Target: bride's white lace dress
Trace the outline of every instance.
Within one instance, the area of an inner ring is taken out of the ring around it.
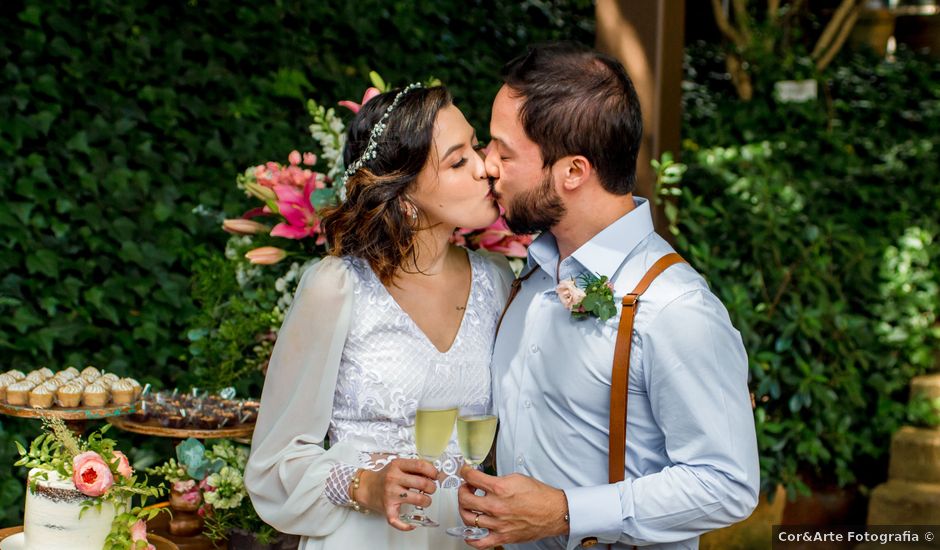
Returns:
[[[437,466],[444,473],[428,513],[443,527],[402,532],[389,526],[382,514],[359,514],[344,504],[347,482],[358,467],[379,469],[396,456],[415,456],[414,419],[419,396],[425,380],[445,385],[459,404],[490,399],[489,364],[496,325],[513,276],[504,258],[468,252],[472,271],[471,289],[463,319],[452,346],[440,352],[395,301],[363,259],[327,257],[305,273],[281,330],[268,369],[244,483],[261,518],[282,532],[303,535],[300,550],[462,549],[463,541],[446,535],[443,528],[461,524],[457,511],[456,491],[460,458],[455,437]]]

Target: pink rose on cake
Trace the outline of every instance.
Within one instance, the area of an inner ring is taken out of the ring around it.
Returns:
[[[93,451],[87,451],[75,456],[73,460],[73,482],[77,490],[90,497],[97,497],[105,494],[114,483],[114,477],[109,467],[98,453]]]
[[[117,470],[122,477],[129,479],[133,474],[133,470],[126,455],[123,452],[115,450],[113,453],[115,458],[112,462],[118,461]]]

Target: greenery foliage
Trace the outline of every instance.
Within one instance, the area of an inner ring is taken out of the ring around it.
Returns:
[[[940,338],[939,315],[940,250],[936,212],[940,211],[940,63],[901,51],[894,63],[860,55],[838,58],[816,102],[782,104],[764,94],[747,103],[736,100],[715,47],[698,45],[687,55],[683,159],[689,168],[682,185],[664,182],[665,195],[675,206],[666,208],[679,249],[706,277],[729,311],[749,351],[764,489],[783,482],[791,496],[811,484],[876,480],[884,469],[867,467],[884,460],[890,434],[908,417],[907,396],[910,377],[931,370]]]
[[[359,99],[371,68],[396,84],[432,73],[448,84],[473,125],[484,131],[500,65],[533,41],[565,38],[593,43],[593,5],[589,0],[463,1],[414,2],[406,0],[230,2],[191,0],[187,2],[32,0],[5,1],[0,27],[0,178],[4,199],[0,206],[0,346],[7,368],[88,363],[162,387],[188,384],[190,358],[186,331],[205,303],[225,298],[205,287],[189,291],[194,265],[217,256],[227,237],[219,229],[222,212],[241,212],[248,201],[231,184],[232,175],[246,167],[304,148],[309,121],[303,100]],[[0,479],[0,525],[17,524],[22,508],[22,486],[14,479]],[[29,429],[27,422],[0,420],[0,464],[13,462],[13,436]],[[243,368],[234,359],[220,369]]]

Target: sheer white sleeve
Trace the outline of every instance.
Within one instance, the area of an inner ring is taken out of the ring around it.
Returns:
[[[325,450],[324,441],[330,422],[338,369],[349,329],[353,302],[353,276],[342,259],[327,256],[303,275],[279,334],[270,361],[262,394],[258,420],[253,436],[250,458],[245,471],[245,485],[255,508],[262,519],[282,532],[307,536],[322,536],[330,533],[343,523],[351,509],[333,504],[326,493],[326,482],[336,465],[358,463],[358,453],[351,445],[341,442]]]

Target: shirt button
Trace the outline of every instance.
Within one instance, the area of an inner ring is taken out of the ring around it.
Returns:
[[[532,405],[531,401],[530,400],[526,400],[524,403],[524,405],[526,408],[530,408]]]
[[[520,454],[517,458],[517,461],[516,461],[518,465],[523,465],[524,461],[523,455],[522,457]]]
[[[539,347],[536,345],[534,344],[530,346],[530,352],[534,354],[538,352],[539,351]]]

